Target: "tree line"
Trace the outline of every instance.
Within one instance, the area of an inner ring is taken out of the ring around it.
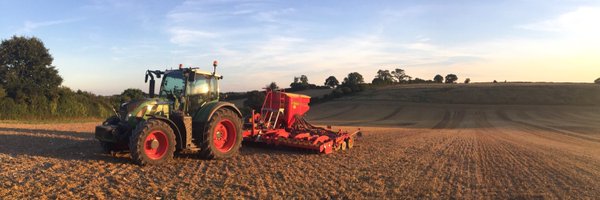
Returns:
[[[75,91],[62,85],[63,80],[55,66],[52,65],[53,58],[41,40],[35,37],[12,36],[14,37],[4,40],[0,44],[0,120],[21,120],[26,119],[41,120],[62,118],[66,119],[79,118],[103,118],[114,114],[113,108],[122,102],[134,99],[144,98],[145,94],[140,89],[126,89],[121,95],[107,96],[100,96],[92,93],[79,90]]]
[[[382,69],[378,70],[376,75],[370,84],[376,85],[380,85],[403,84],[411,84],[434,83],[456,83],[458,80],[458,76],[455,74],[449,74],[444,77],[442,75],[438,74],[433,77],[433,79],[427,80],[419,78],[414,79],[410,76],[406,74],[405,70],[398,68],[390,72],[390,70],[384,70]],[[466,78],[464,83],[470,83],[470,78]]]
[[[80,90],[74,91],[67,87],[61,85],[63,80],[55,66],[52,65],[53,58],[41,40],[35,37],[12,36],[12,38],[2,41],[0,45],[0,110],[0,120],[13,119],[38,119],[61,118],[103,118],[114,114],[113,109],[123,102],[148,97],[141,89],[126,89],[120,95],[102,96]],[[392,71],[382,69],[378,70],[376,75],[370,83],[365,83],[364,77],[358,72],[349,73],[341,82],[334,76],[327,77],[322,85],[310,84],[306,75],[295,77],[286,91],[291,92],[309,89],[332,88],[331,93],[321,97],[313,98],[311,103],[318,103],[362,91],[370,87],[397,84],[444,83],[455,83],[459,80],[456,74],[449,74],[444,77],[438,74],[429,80],[418,78],[413,78],[402,69],[397,68]],[[245,110],[254,109],[259,110],[264,100],[264,92],[254,91],[243,93],[221,93],[223,99],[229,100],[246,98],[245,105]],[[280,89],[276,82],[272,82],[265,88]],[[600,84],[600,77],[593,82]],[[469,83],[470,79],[466,78],[464,83]]]

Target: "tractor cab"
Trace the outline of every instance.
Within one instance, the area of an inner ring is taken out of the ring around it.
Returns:
[[[209,73],[201,71],[197,69],[188,69],[168,70],[164,72],[164,77],[160,86],[158,97],[162,99],[166,99],[170,102],[172,102],[173,110],[177,110],[187,112],[195,112],[206,103],[219,100],[219,88],[218,81],[221,77],[213,75]]]
[[[205,104],[211,102],[215,102],[219,100],[219,89],[218,80],[223,78],[215,74],[215,72],[211,73],[199,70],[198,68],[182,68],[181,65],[179,69],[162,71],[152,71],[148,70],[146,76],[146,80],[150,77],[149,91],[150,97],[155,97],[154,90],[155,85],[154,76],[158,78],[163,77],[158,95],[159,98],[167,100],[170,104],[173,111],[179,111],[192,114]],[[216,62],[213,66],[216,67]]]

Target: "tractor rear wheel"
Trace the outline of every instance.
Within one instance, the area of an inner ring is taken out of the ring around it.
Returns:
[[[242,139],[242,123],[240,117],[230,109],[220,108],[213,115],[209,120],[201,138],[202,138],[200,155],[204,158],[209,159],[225,159],[234,156],[238,153],[241,146]]]
[[[169,125],[159,120],[149,120],[141,123],[137,126],[130,138],[129,146],[131,153],[131,157],[134,162],[141,165],[157,165],[165,163],[172,160],[176,145],[174,132]]]

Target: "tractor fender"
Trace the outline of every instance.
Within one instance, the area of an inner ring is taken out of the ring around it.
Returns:
[[[197,123],[197,122],[201,122],[205,123],[209,121],[213,115],[218,109],[223,108],[229,109],[235,112],[238,116],[238,117],[242,118],[242,114],[238,108],[232,103],[219,101],[214,101],[216,102],[210,102],[205,105],[197,112],[195,114],[193,118],[193,121]]]
[[[242,118],[242,114],[240,111],[233,103],[217,101],[213,101],[215,102],[210,102],[205,105],[199,110],[196,112],[193,118],[193,126],[195,131],[193,133],[197,134],[202,132],[196,132],[201,130],[203,132],[207,131],[206,130],[207,124],[208,122],[212,117],[216,111],[222,108],[229,109],[231,110],[238,115],[238,117]]]
[[[184,148],[183,136],[182,136],[180,131],[176,124],[171,120],[165,117],[161,116],[153,115],[148,118],[147,121],[152,120],[159,120],[164,122],[168,124],[176,135],[177,141],[177,149],[184,149],[185,147]]]

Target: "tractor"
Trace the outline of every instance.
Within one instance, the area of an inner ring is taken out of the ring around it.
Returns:
[[[122,103],[115,115],[109,118],[100,125],[96,127],[95,134],[105,152],[129,151],[134,162],[141,165],[157,165],[167,162],[173,158],[174,152],[179,151],[186,151],[199,152],[202,157],[208,159],[223,159],[231,157],[237,154],[240,148],[242,140],[242,115],[239,109],[232,103],[219,101],[219,86],[218,81],[224,77],[216,74],[217,60],[213,64],[213,73],[202,71],[197,68],[185,68],[181,66],[177,69],[161,71],[157,70],[146,70],[145,81],[149,83],[149,98]],[[162,78],[158,95],[155,94],[155,78]]]
[[[251,115],[244,118],[238,108],[232,103],[219,101],[219,89],[218,80],[224,78],[216,74],[217,61],[214,61],[212,73],[199,70],[198,68],[184,68],[180,65],[179,69],[162,71],[158,70],[147,70],[145,80],[149,85],[149,98],[122,103],[117,113],[95,128],[95,136],[99,141],[104,151],[108,153],[128,150],[134,162],[141,165],[157,165],[172,160],[175,151],[199,152],[202,157],[208,159],[225,159],[238,154],[242,141],[297,148],[326,154],[354,147],[355,136],[362,136],[360,129],[352,133],[345,131],[313,126],[304,119],[304,115],[309,109],[310,97],[281,91],[266,90],[263,105],[259,112],[252,111]],[[156,78],[162,79],[158,96],[154,95]]]

